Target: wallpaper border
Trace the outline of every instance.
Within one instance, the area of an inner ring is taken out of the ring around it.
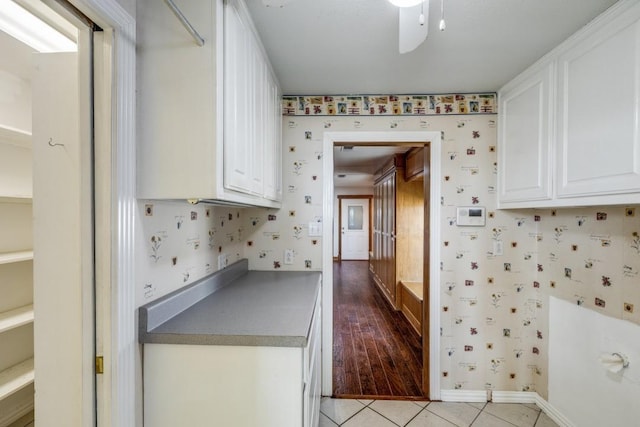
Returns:
[[[282,116],[423,116],[497,114],[497,93],[493,92],[466,94],[462,93],[442,94],[417,94],[397,95],[393,94],[381,95],[333,95],[329,96],[313,95],[291,95],[282,97]]]

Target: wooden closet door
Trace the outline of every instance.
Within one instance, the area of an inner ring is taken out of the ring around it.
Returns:
[[[383,208],[382,212],[383,228],[382,236],[383,242],[383,260],[382,283],[392,302],[395,303],[395,295],[394,288],[391,284],[393,280],[394,268],[395,261],[394,256],[393,216],[394,204],[393,196],[395,192],[393,188],[394,184],[393,175],[389,175],[383,181]]]
[[[396,300],[396,189],[397,181],[396,172],[389,176],[389,198],[388,215],[389,237],[388,260],[388,274],[386,283],[395,306]]]

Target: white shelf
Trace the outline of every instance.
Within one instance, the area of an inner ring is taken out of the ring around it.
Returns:
[[[0,314],[0,333],[28,324],[33,322],[34,316],[33,305],[28,305],[5,312]]]
[[[34,382],[34,360],[31,358],[0,372],[0,400],[1,400]]]
[[[0,195],[0,203],[10,203],[27,204],[31,204],[32,202],[32,197],[29,195],[22,195],[6,196]]]
[[[14,263],[32,260],[33,258],[33,251],[22,251],[18,252],[0,253],[0,264],[5,264]]]
[[[31,133],[18,129],[6,126],[0,125],[0,143],[7,143],[18,146],[22,147],[31,148],[31,140],[32,136]]]

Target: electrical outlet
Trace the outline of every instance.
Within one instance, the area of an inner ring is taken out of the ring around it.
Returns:
[[[226,254],[220,254],[218,257],[218,269],[220,270],[228,266],[228,255]]]
[[[294,251],[290,249],[285,249],[284,254],[284,264],[289,265],[293,264],[294,258]]]
[[[494,240],[493,243],[493,255],[495,256],[499,256],[503,255],[503,242],[499,240]]]

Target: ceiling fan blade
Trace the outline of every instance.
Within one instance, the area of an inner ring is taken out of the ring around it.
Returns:
[[[424,3],[416,6],[399,8],[399,51],[401,54],[410,52],[416,49],[426,38],[428,33],[429,11],[429,0],[425,0]],[[420,15],[424,13],[424,24],[420,24]]]
[[[287,4],[294,0],[262,0],[262,3],[267,7],[282,7]]]

